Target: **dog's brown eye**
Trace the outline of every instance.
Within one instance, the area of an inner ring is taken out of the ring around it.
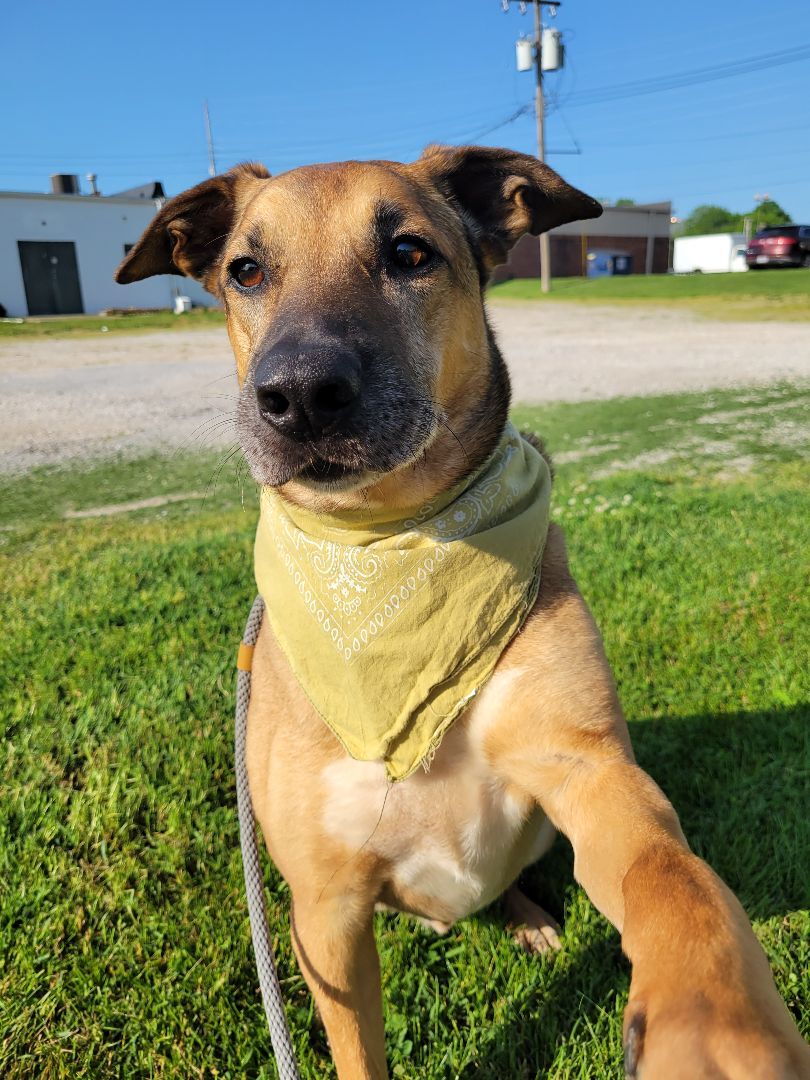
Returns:
[[[394,241],[393,252],[395,263],[404,269],[416,269],[424,266],[431,260],[433,253],[424,243],[414,238],[402,238]]]
[[[244,258],[236,260],[230,265],[229,270],[231,275],[238,284],[245,288],[255,288],[264,281],[265,273],[261,267],[251,259]]]

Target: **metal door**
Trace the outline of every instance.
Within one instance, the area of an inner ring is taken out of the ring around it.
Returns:
[[[34,241],[17,241],[29,315],[77,314],[83,312],[83,307],[74,242]]]

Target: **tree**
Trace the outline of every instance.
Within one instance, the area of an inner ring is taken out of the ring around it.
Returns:
[[[791,217],[778,203],[770,199],[765,199],[751,212],[754,228],[758,229],[770,226],[782,225],[791,223]]]
[[[791,216],[774,200],[766,199],[749,212],[737,214],[717,205],[699,205],[684,219],[680,235],[699,235],[734,232],[743,232],[745,228],[745,219],[750,217],[754,231],[769,226],[788,224],[792,221]]]
[[[682,235],[699,235],[742,231],[742,216],[731,212],[725,208],[714,205],[699,205],[683,221]]]
[[[630,198],[620,198],[615,200],[614,206],[617,208],[627,207],[631,207],[636,205],[635,200]]]

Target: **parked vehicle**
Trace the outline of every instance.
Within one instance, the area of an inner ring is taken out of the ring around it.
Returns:
[[[764,228],[756,232],[746,251],[746,260],[750,269],[784,266],[794,267],[801,266],[810,267],[810,226],[796,225],[788,225]]]
[[[689,273],[715,273],[744,271],[748,269],[746,262],[746,245],[744,233],[723,233],[705,235],[676,237],[674,241],[673,260],[673,271],[680,274]]]

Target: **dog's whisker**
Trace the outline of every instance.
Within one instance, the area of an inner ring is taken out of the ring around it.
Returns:
[[[366,489],[363,489],[361,492],[362,497],[366,507],[369,517],[369,523],[372,527],[374,524],[374,518]]]
[[[241,452],[241,447],[237,444],[226,454],[214,471],[208,482],[202,502],[205,504],[215,488],[221,474],[226,465],[238,454]]]
[[[201,441],[216,430],[231,424],[235,424],[235,418],[219,416],[217,417],[209,417],[200,422],[185,439],[181,441],[177,451],[187,449],[192,443]]]
[[[438,420],[446,429],[456,441],[467,462],[469,465],[470,459],[465,447],[461,440],[447,421],[443,418],[439,416]]]
[[[225,428],[236,428],[236,422],[234,418],[220,415],[221,416],[212,416],[201,422],[191,433],[188,437],[189,442],[193,439],[198,440]]]
[[[227,380],[232,380],[236,377],[233,372],[215,378],[209,381],[202,384],[202,388],[204,389],[213,385],[219,382]]]
[[[242,455],[238,462],[236,471],[240,489],[240,499],[243,511],[245,510],[245,483],[247,479],[252,479],[251,475],[249,471],[246,459]]]

